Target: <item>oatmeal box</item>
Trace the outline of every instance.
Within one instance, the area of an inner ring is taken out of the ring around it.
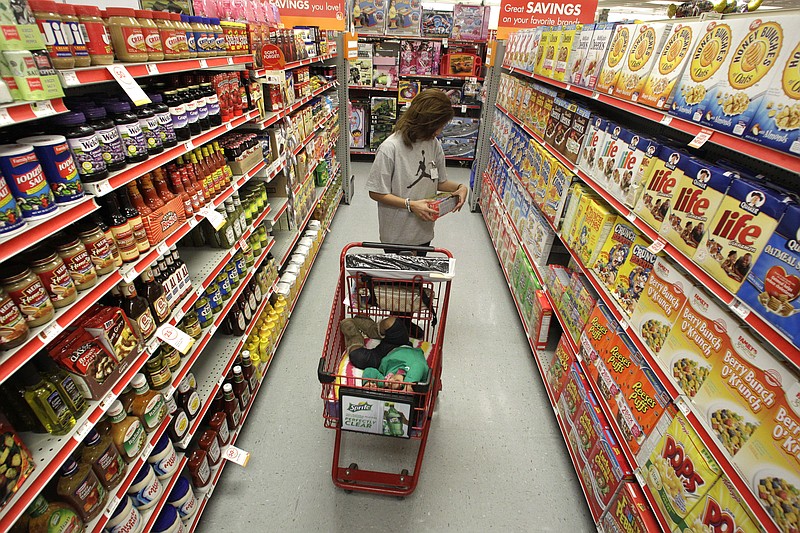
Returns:
[[[688,279],[669,261],[660,256],[655,263],[630,320],[630,325],[649,348],[653,354],[658,354],[667,338],[688,297],[695,291],[693,283]]]
[[[620,72],[623,68],[638,24],[619,24],[616,27],[601,69],[598,76],[597,82],[594,88],[599,92],[613,95]]]
[[[688,23],[674,23],[667,37],[666,41],[651,70],[638,101],[641,104],[661,109],[666,109],[668,100],[677,82],[691,58],[690,51],[696,42],[705,24],[704,22],[692,22]]]
[[[740,288],[776,227],[786,209],[785,197],[771,189],[743,179],[733,181],[719,207],[693,257],[694,261],[734,294]]]
[[[604,61],[615,27],[615,23],[597,23],[595,26],[591,42],[584,61],[584,65],[579,84],[592,90],[596,85],[598,76],[603,65]]]
[[[641,95],[652,70],[666,42],[666,38],[674,23],[660,22],[638,25],[633,33],[629,52],[617,79],[614,95],[620,98],[637,102]]]
[[[709,80],[716,93],[707,96],[701,123],[722,131],[736,135],[743,135],[754,112],[760,105],[767,90],[771,85],[776,76],[780,77],[780,65],[785,64],[795,43],[785,43],[789,33],[800,24],[800,15],[782,16],[780,21],[760,17],[748,18],[747,30],[735,44],[729,56],[730,60],[725,68],[721,69]]]
[[[648,174],[641,177],[642,190],[634,210],[638,216],[654,229],[659,230],[669,210],[677,184],[681,177],[682,171],[678,165],[682,158],[691,157],[667,145],[661,145],[654,160],[648,169]]]
[[[736,295],[746,303],[757,313],[786,335],[796,345],[800,345],[800,315],[798,315],[800,290],[800,234],[800,205],[791,202],[787,208],[776,230],[770,237],[764,250]]]

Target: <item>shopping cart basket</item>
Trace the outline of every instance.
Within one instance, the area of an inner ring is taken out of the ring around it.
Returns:
[[[322,356],[318,368],[318,375],[322,388],[324,426],[336,431],[331,474],[334,484],[344,489],[404,496],[411,494],[417,485],[436,399],[440,389],[442,350],[451,283],[454,273],[455,260],[448,250],[425,247],[411,247],[372,243],[350,243],[341,252],[341,270],[334,298]],[[378,322],[391,315],[409,321],[412,346],[423,349],[430,369],[426,381],[413,384],[411,392],[379,388],[368,388],[361,378],[361,372],[350,364],[340,326],[342,320],[356,315],[369,317]],[[339,465],[344,430],[413,440],[418,442],[417,458],[411,474],[405,468],[396,473],[359,469],[355,462],[344,468]],[[401,250],[423,251],[429,253],[426,257],[381,253]],[[372,250],[367,254],[355,253],[356,249]]]

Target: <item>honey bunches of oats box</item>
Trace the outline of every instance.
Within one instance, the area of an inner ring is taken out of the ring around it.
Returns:
[[[648,347],[653,354],[658,354],[667,338],[686,301],[694,291],[694,286],[667,258],[659,257],[655,263],[630,320],[631,326]]]
[[[666,42],[666,38],[674,23],[651,23],[638,25],[632,36],[632,41],[629,52],[617,79],[614,95],[620,98],[637,102],[641,95],[652,70]]]
[[[608,235],[594,263],[589,266],[595,273],[597,277],[609,290],[613,290],[619,269],[629,258],[632,246],[638,233],[635,227],[623,217],[617,216],[613,224],[612,230]]]
[[[649,243],[642,236],[638,235],[633,244],[628,259],[620,268],[615,283],[612,295],[619,304],[624,313],[628,316],[632,314],[637,304],[657,257],[654,253],[648,250]]]
[[[677,248],[688,256],[692,257],[708,228],[711,219],[715,214],[735,176],[735,174],[701,160],[683,156],[677,165],[681,172],[673,194],[673,199],[668,212],[662,223],[659,233]]]
[[[736,43],[726,67],[717,72],[710,81],[717,93],[708,95],[701,123],[722,131],[736,135],[743,135],[753,115],[760,105],[767,91],[776,77],[780,77],[781,66],[785,64],[797,40],[796,36],[791,44],[783,42],[800,23],[800,15],[786,15],[777,20],[760,16],[751,18],[746,32]]]
[[[626,58],[629,52],[631,44],[638,24],[619,24],[616,27],[612,38],[595,86],[596,91],[613,95],[619,74],[623,67]]]
[[[646,483],[671,531],[683,531],[684,520],[694,508],[713,487],[722,474],[721,468],[684,415],[678,412],[661,438],[649,441],[638,457]]]
[[[694,261],[725,287],[733,293],[737,292],[758,258],[786,209],[785,197],[769,188],[761,186],[746,180],[740,179],[733,181],[719,207],[693,257]]]
[[[705,23],[701,22],[691,22],[689,23],[675,23],[670,30],[665,43],[648,77],[638,101],[641,104],[661,109],[666,109],[669,98],[691,57],[690,52],[697,40]]]
[[[746,504],[737,490],[726,476],[721,476],[687,516],[681,529],[685,531],[729,531],[739,533],[758,533],[762,530],[752,516]]]
[[[589,175],[593,177],[597,170],[597,162],[603,147],[606,134],[607,121],[598,115],[593,115],[590,120],[586,140],[583,145],[578,163],[579,168]]]
[[[581,85],[581,80],[584,64],[594,32],[595,24],[587,24],[582,26],[581,31],[577,33],[573,41],[573,48],[570,54],[567,69],[563,81],[570,84]]]
[[[696,42],[689,57],[689,61],[676,85],[668,102],[669,113],[689,121],[699,122],[704,110],[704,103],[707,96],[712,89],[710,85],[711,78],[722,68],[731,51],[733,38],[731,24],[741,24],[741,20],[732,19],[723,21],[714,20],[705,22]]]
[[[669,210],[675,189],[682,173],[678,165],[681,159],[689,156],[674,149],[667,145],[661,145],[658,151],[658,155],[649,168],[649,173],[642,177],[642,190],[634,210],[638,216],[654,229],[659,230]]]
[[[553,74],[554,79],[560,81],[564,81],[569,61],[570,56],[574,48],[575,41],[579,36],[584,26],[581,24],[562,25],[561,37],[557,46],[555,64]]]
[[[580,83],[581,85],[590,89],[595,88],[601,70],[614,32],[615,23],[597,23],[595,27],[586,57]]]

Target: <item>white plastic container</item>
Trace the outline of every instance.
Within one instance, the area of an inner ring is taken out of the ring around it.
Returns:
[[[158,501],[163,492],[163,486],[156,476],[152,466],[148,463],[145,463],[129,488],[127,492],[133,500],[133,504],[138,510],[143,511],[148,509],[155,505]]]
[[[109,533],[141,533],[145,524],[140,512],[134,507],[131,497],[125,496],[120,502],[116,509],[105,525],[104,530]]]

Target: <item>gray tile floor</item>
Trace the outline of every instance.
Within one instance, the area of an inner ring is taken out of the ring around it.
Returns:
[[[201,532],[252,531],[399,531],[411,529],[422,531],[594,531],[594,527],[528,345],[480,214],[466,210],[443,218],[437,223],[435,245],[451,249],[457,259],[457,275],[454,282],[443,352],[443,382],[416,493],[405,499],[357,493],[348,494],[334,487],[330,478],[334,432],[322,426],[320,386],[315,371],[322,348],[339,267],[339,253],[346,242],[377,240],[376,209],[363,187],[370,165],[355,162],[356,194],[351,205],[341,205],[282,343],[237,444],[253,454],[246,469],[228,464],[199,524]],[[367,467],[372,459],[397,471],[413,465],[413,458],[384,438],[350,435],[341,463],[357,462]],[[448,167],[450,178],[467,182],[468,171]]]

